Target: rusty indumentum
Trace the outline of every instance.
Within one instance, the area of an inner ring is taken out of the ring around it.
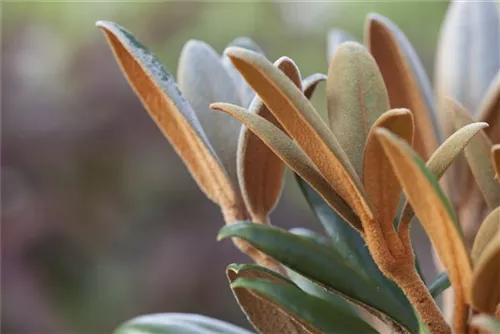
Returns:
[[[493,332],[499,328],[500,296],[500,159],[500,41],[498,10],[493,2],[469,3],[455,2],[450,5],[440,36],[436,66],[436,98],[432,95],[429,81],[414,49],[396,25],[378,14],[367,16],[364,44],[353,41],[343,31],[335,30],[330,35],[328,75],[314,74],[303,79],[297,65],[286,56],[271,63],[251,39],[238,38],[219,56],[207,43],[189,40],[180,56],[177,83],[151,52],[122,27],[112,22],[98,22],[125,76],[142,103],[183,160],[204,193],[221,208],[226,223],[218,239],[229,238],[258,264],[228,266],[227,275],[238,303],[255,329],[263,333],[291,332],[304,333],[369,333],[388,330],[407,333]],[[280,198],[286,165],[296,174],[305,197],[326,229],[326,238],[305,229],[288,232],[270,225],[269,215]],[[243,333],[247,330],[202,316],[165,314],[158,318],[140,317],[119,327],[119,333],[129,333],[148,324],[171,330],[182,328],[196,332],[210,325],[214,332]],[[426,231],[445,274],[428,287],[422,280],[410,238],[410,226],[417,219]],[[326,81],[328,121],[324,120],[309,100],[321,81]],[[451,324],[434,301],[436,296],[451,284],[453,295]]]

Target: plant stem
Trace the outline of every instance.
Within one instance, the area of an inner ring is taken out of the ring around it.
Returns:
[[[395,281],[404,292],[424,323],[432,333],[447,334],[452,332],[435,302],[417,272],[412,267],[412,270],[405,270],[403,275],[399,275],[395,277]]]

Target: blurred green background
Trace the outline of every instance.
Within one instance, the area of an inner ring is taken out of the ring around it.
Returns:
[[[205,40],[221,53],[229,40],[242,35],[252,37],[272,61],[285,54],[296,61],[304,75],[327,71],[326,36],[330,28],[339,26],[361,39],[365,15],[373,11],[386,15],[402,28],[416,48],[430,74],[440,24],[447,6],[445,2],[151,2],[2,2],[2,109],[1,186],[2,198],[1,271],[2,333],[108,333],[121,322],[136,315],[155,312],[195,312],[213,316],[248,327],[227,285],[224,270],[228,263],[249,261],[228,241],[217,243],[214,237],[223,223],[217,207],[204,197],[171,147],[156,128],[124,80],[101,33],[93,24],[102,19],[115,21],[130,30],[162,59],[169,70],[175,74],[178,56],[184,43],[190,39]],[[318,230],[318,226],[299,193],[290,175],[281,202],[272,217],[273,224],[283,227],[303,226]],[[427,278],[435,274],[426,240],[419,229],[415,229],[415,238]],[[324,108],[324,85],[313,100],[320,110]]]

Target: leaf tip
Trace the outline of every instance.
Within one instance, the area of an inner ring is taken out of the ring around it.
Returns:
[[[257,53],[247,49],[241,47],[235,46],[229,46],[224,50],[223,54],[231,59],[236,59],[243,58],[246,56],[244,55],[253,54],[257,54]]]
[[[225,228],[226,226],[225,226],[222,228],[221,229],[217,235],[216,240],[219,241],[220,241],[227,238],[229,235]],[[228,226],[230,225],[226,225]]]
[[[95,24],[96,27],[102,30],[113,30],[111,29],[118,24],[115,23],[110,21],[102,20],[97,20]]]

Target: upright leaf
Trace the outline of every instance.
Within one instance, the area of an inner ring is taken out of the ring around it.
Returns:
[[[442,25],[438,44],[435,68],[436,95],[439,99],[438,101],[442,124],[445,126],[446,131],[445,135],[452,132],[452,124],[446,110],[446,102],[444,98],[448,96],[463,104],[474,116],[478,113],[480,104],[492,80],[500,67],[500,30],[498,9],[494,1],[487,0],[478,2],[460,1],[454,1],[450,3],[445,19]]]
[[[223,111],[231,115],[239,120],[249,129],[254,133],[278,156],[293,170],[307,181],[325,200],[332,207],[347,221],[355,228],[361,231],[362,227],[358,217],[354,214],[352,210],[338,194],[333,189],[321,174],[308,157],[298,146],[296,142],[289,137],[278,128],[258,115],[248,112],[243,108],[227,104],[220,103],[211,105],[213,109]]]
[[[490,156],[492,146],[491,142],[484,132],[483,130],[478,135],[470,141],[469,145],[465,148],[464,152],[469,165],[479,188],[483,194],[486,201],[490,209],[500,206],[500,183],[494,182],[495,172]],[[456,102],[450,99],[449,104],[450,108],[453,112],[454,127],[458,128],[473,122],[471,118],[463,107]]]
[[[363,307],[395,329],[402,330],[418,331],[418,323],[411,309],[407,309],[391,296],[381,291],[376,280],[353,267],[333,248],[316,242],[306,237],[295,235],[268,225],[249,223],[244,222],[222,228],[218,236],[219,240],[228,237],[237,237],[245,240],[258,249],[262,251],[292,270],[312,280],[334,293],[338,294]]]
[[[471,278],[471,268],[470,261],[457,225],[457,219],[449,202],[442,191],[435,177],[415,152],[403,141],[385,129],[378,129],[377,133],[385,152],[388,157],[412,207],[431,240],[448,273],[455,292],[455,317],[453,327],[454,331],[461,332],[465,329],[467,317],[467,291]]]
[[[491,212],[484,220],[481,225],[481,226],[476,235],[471,253],[471,258],[474,264],[478,262],[482,254],[490,242],[495,238],[496,234],[500,233],[500,206]]]
[[[275,155],[260,139],[247,128],[243,126],[239,139],[237,156],[238,178],[243,198],[252,220],[256,222],[266,222],[268,214],[275,206],[280,196],[283,185],[284,165],[280,158]],[[275,66],[282,70],[299,88],[302,88],[300,72],[294,62],[290,59],[286,57],[282,57],[275,62]],[[257,97],[255,97],[248,112],[257,114],[276,126],[281,130],[283,129],[264,103]]]
[[[500,229],[498,229],[493,237],[483,250],[475,264],[475,266],[472,278],[470,296],[472,305],[475,309],[485,313],[494,314],[496,311],[500,302]]]
[[[345,151],[358,176],[362,177],[363,152],[369,130],[381,114],[390,109],[387,93],[381,74],[374,59],[362,45],[352,42],[346,42],[337,48],[329,66],[327,84],[327,108],[331,128],[338,139],[341,146]]]
[[[216,102],[224,102],[241,105],[242,103],[234,82],[229,73],[222,64],[220,57],[208,44],[200,41],[191,40],[186,43],[181,52],[178,65],[177,78],[178,84],[181,91],[194,110],[214,149],[229,175],[234,186],[238,187],[236,160],[236,154],[241,125],[236,119],[224,114],[215,114],[209,110],[209,104]]]
[[[115,23],[100,21],[96,25],[103,31],[118,62],[128,81],[153,119],[181,157],[200,187],[209,198],[221,205],[233,205],[238,202],[238,196],[234,188],[201,126],[196,115],[180,93],[172,77],[155,56],[130,33]]]
[[[377,223],[379,224],[390,251],[394,256],[405,253],[404,246],[395,231],[393,223],[399,203],[402,190],[391,164],[385,154],[376,134],[376,130],[378,127],[387,129],[394,133],[411,145],[413,141],[414,129],[413,118],[411,112],[407,109],[393,109],[384,113],[376,120],[369,133],[366,143],[363,160],[363,183]]]
[[[452,163],[467,145],[474,136],[482,129],[487,127],[486,123],[476,122],[462,127],[445,140],[436,150],[429,159],[426,164],[426,166],[438,180],[443,176]],[[406,200],[401,211],[402,213],[399,219],[398,225],[402,225],[409,224],[414,215],[413,209]]]
[[[419,57],[402,31],[387,18],[376,14],[370,14],[367,19],[365,27],[365,41],[372,55],[375,59],[381,71],[389,96],[391,108],[407,108],[412,111],[416,127],[414,145],[416,151],[423,157],[427,159],[437,147],[437,126],[435,106],[430,83]]]
[[[247,50],[236,48],[230,48],[225,51],[236,67],[268,107],[289,135],[293,138],[339,195],[354,209],[359,216],[364,216],[367,220],[371,219],[371,212],[363,197],[361,184],[351,164],[336,138],[304,95],[282,72],[277,69],[262,56]]]
[[[489,124],[489,128],[485,130],[486,133],[494,144],[500,143],[500,70],[492,82],[484,99],[480,108],[479,119]]]
[[[498,145],[494,145],[491,150],[492,160],[493,164],[496,174],[495,178],[496,178],[499,183],[500,181],[500,144],[496,144]]]

